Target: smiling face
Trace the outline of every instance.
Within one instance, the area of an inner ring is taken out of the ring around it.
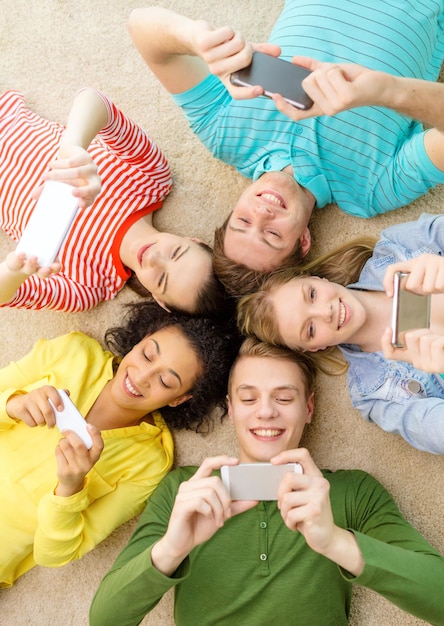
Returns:
[[[212,271],[212,260],[211,253],[199,244],[197,240],[181,237],[168,233],[158,232],[149,239],[140,244],[136,252],[136,266],[134,270],[138,279],[160,305],[167,309],[171,307],[182,311],[193,312],[198,294]]]
[[[278,268],[299,244],[304,257],[309,250],[311,241],[308,226],[314,204],[291,175],[283,171],[264,173],[243,192],[229,219],[224,240],[224,252],[227,257],[254,270],[266,271]]]
[[[307,397],[305,379],[297,364],[287,359],[252,356],[240,357],[232,371],[229,393],[229,417],[235,429],[240,449],[240,462],[267,462],[275,455],[285,450],[298,448],[306,423],[311,421],[314,405],[313,393]]]
[[[110,383],[110,392],[114,403],[124,411],[133,411],[136,418],[167,405],[176,406],[188,399],[191,395],[192,389],[201,369],[197,355],[188,340],[177,327],[167,327],[146,337],[133,348],[122,360],[114,377]]]
[[[366,320],[366,313],[365,309],[353,291],[335,283],[313,276],[293,279],[273,290],[270,296],[272,300],[279,332],[285,345],[293,349],[315,351],[344,343],[353,343],[353,337],[363,326]]]

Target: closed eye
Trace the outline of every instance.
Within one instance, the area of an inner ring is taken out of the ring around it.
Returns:
[[[165,278],[165,274],[166,273],[162,272],[158,280],[157,284],[157,288],[160,289],[161,289],[163,282],[164,284]]]
[[[177,248],[175,248],[172,254],[171,258],[174,259],[179,255],[181,248],[179,245]]]
[[[271,235],[279,239],[281,239],[281,237],[280,233],[277,232],[272,230],[267,229],[266,232]]]

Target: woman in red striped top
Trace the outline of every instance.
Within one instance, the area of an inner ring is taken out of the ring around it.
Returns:
[[[27,108],[22,94],[10,90],[0,97],[0,227],[15,241],[19,240],[35,205],[35,200],[45,180],[58,180],[71,184],[80,208],[59,251],[58,262],[47,268],[39,267],[35,257],[28,258],[12,251],[0,265],[0,306],[71,311],[86,310],[114,297],[130,277],[134,276],[162,307],[194,313],[206,313],[217,310],[223,297],[223,290],[213,274],[211,249],[197,240],[159,231],[152,225],[152,213],[160,208],[172,185],[168,162],[160,150],[141,128],[123,114],[107,97],[92,89],[83,89],[74,98],[66,127],[42,118]]]

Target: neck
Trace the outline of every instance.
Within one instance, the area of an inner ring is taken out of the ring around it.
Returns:
[[[121,243],[119,252],[122,263],[133,271],[137,266],[137,252],[144,243],[146,238],[154,235],[159,232],[152,224],[151,219],[151,215],[147,215],[134,223],[125,234]]]

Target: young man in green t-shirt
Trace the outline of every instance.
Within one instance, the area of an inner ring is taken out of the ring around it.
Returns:
[[[444,558],[404,519],[390,496],[374,478],[359,470],[320,471],[306,449],[298,448],[305,427],[311,420],[314,407],[314,370],[305,356],[247,339],[231,371],[228,396],[230,421],[235,429],[239,447],[239,457],[219,456],[206,459],[200,467],[178,468],[167,476],[150,499],[132,538],[102,582],[92,604],[90,626],[117,623],[121,626],[138,624],[169,589],[175,588],[175,619],[177,624],[193,626],[247,624],[253,626],[274,623],[337,626],[348,624],[353,582],[365,586],[381,594],[401,608],[433,624],[444,624]],[[218,474],[221,466],[270,461],[274,464],[297,462],[303,467],[303,473],[286,473],[280,484],[276,501],[232,501]]]

